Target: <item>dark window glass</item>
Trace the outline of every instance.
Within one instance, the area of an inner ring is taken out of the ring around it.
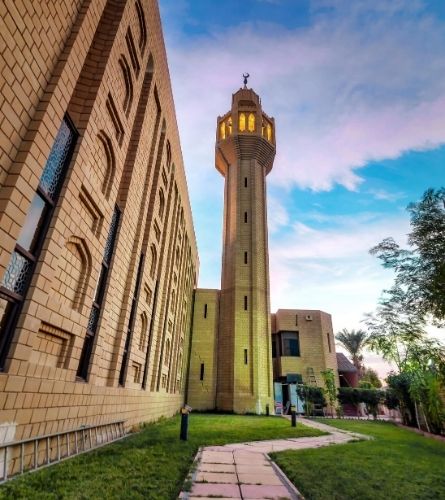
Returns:
[[[244,223],[247,223],[247,212],[244,212]]]
[[[246,349],[244,349],[244,363],[247,364],[248,364],[248,350]]]
[[[244,296],[244,310],[247,310],[248,308],[248,297],[246,296]]]
[[[207,313],[208,307],[206,303],[204,306],[204,318],[207,318]]]
[[[244,252],[244,264],[247,264],[248,262],[248,256],[247,252]]]
[[[332,352],[331,349],[331,344],[330,337],[329,333],[325,334],[327,335],[328,349],[330,354]]]
[[[44,199],[37,193],[36,193],[33,199],[28,213],[26,217],[24,225],[21,230],[19,239],[17,240],[17,244],[21,246],[25,250],[31,253],[34,253],[39,234],[45,218],[47,205]]]
[[[201,363],[200,370],[200,379],[201,381],[204,380],[204,363]]]
[[[298,332],[283,332],[282,336],[283,356],[300,356],[299,336]]]
[[[16,251],[11,254],[11,258],[2,280],[1,285],[12,292],[22,296],[25,294],[26,289],[32,270],[33,262]]]
[[[247,189],[248,181],[246,176],[244,179],[244,187],[246,187]]]
[[[16,303],[10,299],[0,296],[0,352],[1,352],[6,341],[9,324],[13,316],[14,309],[18,306]]]
[[[69,125],[66,119],[64,119],[56,137],[55,142],[49,156],[40,180],[40,187],[45,194],[51,199],[55,198],[64,173],[64,168],[67,159],[71,151],[72,146],[75,139],[75,134],[73,130]]]
[[[107,239],[105,246],[103,260],[105,264],[109,265],[111,259],[114,246],[115,239],[117,234],[117,230],[120,216],[120,211],[117,209],[115,209],[112,218]]]
[[[97,307],[92,307],[90,314],[90,315],[87,328],[88,331],[94,334],[96,331],[99,319],[100,311],[101,310]]]

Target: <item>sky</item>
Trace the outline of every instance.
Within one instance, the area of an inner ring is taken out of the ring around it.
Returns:
[[[404,246],[409,228],[408,203],[419,199],[427,188],[445,186],[445,0],[226,0],[222,2],[207,0],[159,0],[177,116],[200,257],[199,287],[220,288],[223,198],[223,177],[214,169],[215,119],[230,109],[232,94],[242,86],[242,72],[250,73],[249,85],[260,95],[264,111],[275,118],[277,151],[273,169],[267,177],[271,292],[271,311],[281,308],[321,309],[332,314],[334,331],[363,327],[363,314],[375,309],[382,291],[391,285],[393,275],[369,254],[369,249],[390,235]],[[374,368],[383,376],[389,369],[376,354],[366,353],[365,364]],[[444,331],[434,331],[435,335],[445,340]]]

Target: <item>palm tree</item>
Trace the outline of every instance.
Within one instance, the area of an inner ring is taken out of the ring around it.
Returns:
[[[349,354],[354,365],[358,369],[359,375],[362,373],[363,367],[362,363],[363,359],[362,351],[366,345],[368,338],[368,334],[363,330],[348,330],[345,328],[336,334],[335,337],[342,347],[346,349]]]

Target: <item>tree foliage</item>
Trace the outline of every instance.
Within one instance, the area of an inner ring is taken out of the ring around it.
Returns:
[[[363,330],[347,330],[346,328],[339,332],[335,336],[336,340],[346,349],[349,354],[354,365],[360,373],[363,367],[362,363],[363,361],[363,357],[362,353],[365,346],[367,342],[367,333]]]
[[[378,405],[384,402],[385,398],[385,391],[376,389],[355,388],[345,387],[340,387],[338,390],[338,399],[341,404],[351,404],[357,407],[359,403],[365,403],[368,413],[372,414],[374,418],[377,418],[378,409]]]
[[[408,207],[411,220],[411,231],[408,236],[409,249],[403,249],[391,238],[387,238],[370,251],[382,261],[385,267],[392,268],[395,272],[395,281],[391,289],[386,290],[375,312],[366,316],[365,321],[369,332],[368,346],[373,350],[383,355],[386,360],[394,362],[400,372],[390,374],[387,379],[391,392],[389,404],[394,405],[396,400],[404,422],[410,425],[416,425],[438,433],[443,429],[445,421],[444,405],[441,396],[445,381],[445,346],[426,334],[425,327],[428,319],[439,325],[445,324],[445,187],[438,190],[428,189],[418,203],[411,203]]]
[[[360,381],[358,386],[365,388],[364,384],[368,384],[370,389],[371,388],[377,388],[377,389],[382,387],[382,383],[376,371],[371,368],[369,368],[365,367]]]
[[[326,369],[328,370],[320,371],[325,385],[324,391],[325,397],[330,406],[331,411],[333,417],[333,413],[337,406],[337,392],[335,376],[333,369]]]
[[[403,249],[391,238],[387,238],[370,250],[371,254],[376,255],[382,262],[385,267],[394,269],[396,275],[395,282],[395,288],[404,291],[405,299],[410,309],[414,309],[421,318],[430,315],[439,323],[445,321],[445,187],[437,190],[428,189],[419,202],[410,204],[407,209],[410,213],[411,231],[408,236],[409,249]]]

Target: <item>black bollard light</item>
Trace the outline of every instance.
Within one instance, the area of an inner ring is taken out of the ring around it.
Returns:
[[[189,414],[192,408],[190,406],[186,405],[181,409],[181,419],[180,436],[180,440],[187,441],[188,439],[188,424]]]
[[[291,425],[292,427],[296,427],[297,422],[296,415],[296,407],[293,405],[292,404],[291,411]]]

